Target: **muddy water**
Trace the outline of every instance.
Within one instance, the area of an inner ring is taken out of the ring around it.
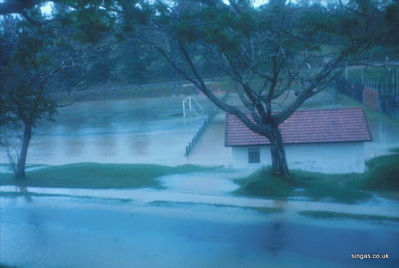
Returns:
[[[63,164],[77,162],[103,162],[126,163],[153,163],[171,165],[183,164],[186,160],[184,156],[185,147],[204,120],[204,115],[198,117],[185,119],[182,115],[182,98],[174,97],[170,98],[136,99],[83,102],[59,110],[59,114],[55,116],[55,122],[40,122],[34,133],[28,155],[28,164]],[[211,104],[203,98],[198,99],[206,111]],[[2,152],[0,162],[7,163],[7,157]]]
[[[225,140],[224,142],[225,134],[225,113],[221,111],[219,112],[208,127],[204,134],[203,134],[194,148],[188,158],[189,163],[200,165],[206,165],[210,166],[215,165],[224,165],[228,166],[232,164],[232,152],[230,147],[225,147]]]
[[[55,116],[55,122],[41,121],[34,133],[28,155],[28,164],[64,164],[78,162],[131,163],[149,163],[169,165],[177,165],[187,163],[202,165],[231,165],[232,161],[231,148],[224,147],[224,113],[220,112],[201,138],[188,158],[184,157],[185,148],[204,120],[204,116],[188,119],[184,119],[182,115],[182,98],[178,97],[168,98],[135,99],[81,102],[59,110],[59,114]],[[373,142],[367,142],[365,146],[365,159],[388,153],[391,148],[399,147],[399,127],[387,121],[375,120],[369,120],[369,125],[373,138]],[[204,109],[209,111],[214,106],[203,97],[197,97]],[[3,150],[0,154],[0,163],[8,163],[8,158]],[[326,100],[315,100],[315,104],[319,105]],[[233,101],[237,98],[231,97],[229,101]]]

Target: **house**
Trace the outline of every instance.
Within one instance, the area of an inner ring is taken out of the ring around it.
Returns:
[[[371,136],[364,113],[362,108],[349,108],[314,110],[298,110],[280,125],[281,132],[285,146],[287,161],[290,169],[299,169],[318,172],[333,173],[361,172],[365,171],[365,142],[371,141]],[[232,147],[233,166],[237,168],[271,166],[270,143],[268,139],[250,130],[235,116],[227,113],[225,127],[225,147]]]

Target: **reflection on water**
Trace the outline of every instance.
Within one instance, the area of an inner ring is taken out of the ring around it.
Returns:
[[[149,135],[141,134],[142,135],[137,135],[133,138],[128,138],[127,140],[127,144],[129,144],[129,148],[131,149],[131,153],[134,154],[147,154],[148,152],[150,142],[150,137]]]
[[[245,209],[194,205],[185,205],[178,207],[163,207],[142,206],[132,203],[115,203],[109,204],[94,200],[74,200],[58,198],[49,199],[41,198],[29,205],[22,202],[12,206],[9,199],[2,198],[3,209],[1,221],[2,231],[0,263],[26,267],[202,267],[359,267],[399,267],[398,224],[380,224],[373,222],[360,222],[353,220],[315,220],[298,216],[285,219],[275,214],[263,214]],[[390,253],[390,260],[351,260],[349,254],[366,252]]]
[[[395,123],[379,120],[368,120],[369,127],[372,134],[372,141],[366,143],[366,159],[367,159],[388,153],[391,149],[395,148],[399,148],[399,126],[394,124]]]
[[[96,146],[97,151],[101,154],[99,155],[105,155],[111,157],[117,154],[116,147],[117,149],[117,138],[113,135],[104,135],[102,136],[96,136],[93,140],[94,143],[99,145],[100,146]]]
[[[30,193],[29,192],[27,187],[24,182],[18,181],[17,182],[16,187],[18,191],[16,192],[22,193],[22,195],[27,202],[30,203],[32,202],[32,198]]]
[[[389,123],[383,121],[377,120],[369,120],[369,123],[370,129],[372,133],[373,141],[378,142],[385,142],[389,143],[394,142],[399,142],[399,127]]]
[[[267,245],[269,246],[267,247],[273,255],[277,256],[284,247],[285,231],[284,221],[285,223],[286,219],[284,215],[279,214],[272,218],[271,228]],[[279,210],[285,210],[285,209],[287,205],[287,200],[279,200],[277,199],[273,201],[274,203],[274,207]]]
[[[272,222],[270,234],[268,241],[268,248],[272,254],[273,255],[278,255],[283,248],[284,231],[283,226],[283,222],[280,221]]]
[[[80,156],[84,150],[86,143],[82,138],[78,137],[70,138],[68,137],[64,139],[60,138],[58,139],[61,140],[62,144],[61,143],[63,151],[66,156]],[[56,154],[60,152],[53,152],[53,154],[58,155]],[[34,149],[33,145],[32,146]],[[32,151],[34,150],[33,148]]]
[[[128,139],[127,143],[130,149],[131,149],[131,153],[137,155],[141,155],[148,154],[149,152],[149,145],[151,142],[149,132],[149,131],[151,131],[150,121],[151,123],[150,116],[151,116],[148,110],[149,109],[141,109],[140,116],[138,116],[142,119],[144,118],[147,120],[140,121],[140,134],[135,135],[134,138],[132,137]]]
[[[171,165],[178,165],[186,162],[184,155],[185,147],[203,121],[204,117],[185,119],[180,116],[169,116],[181,113],[181,98],[136,99],[83,102],[61,109],[55,117],[55,122],[41,121],[32,139],[28,159],[28,163],[59,164],[78,162],[106,162],[129,163],[153,163]],[[207,110],[211,105],[204,97],[200,101]]]

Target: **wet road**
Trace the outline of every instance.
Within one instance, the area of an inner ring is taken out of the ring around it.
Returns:
[[[1,198],[1,240],[0,263],[22,267],[360,267],[399,267],[399,231],[397,223],[359,221],[353,220],[316,220],[299,216],[294,217],[278,213],[263,214],[259,212],[240,208],[185,204],[176,206],[160,205],[142,205],[131,202],[107,201],[95,199],[73,199],[57,197],[41,197],[28,200],[21,198]],[[390,259],[369,260],[351,259],[351,253],[389,253]]]

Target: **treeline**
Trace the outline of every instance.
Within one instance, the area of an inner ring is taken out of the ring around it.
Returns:
[[[154,15],[159,22],[163,14],[155,15],[161,9],[170,8],[169,12],[177,15],[184,19],[200,15],[205,20],[212,16],[205,8],[206,1],[169,1],[170,5],[155,4],[151,5],[144,1],[128,1],[124,0],[92,1],[77,0],[71,1],[54,1],[50,4],[46,1],[9,1],[0,5],[4,6],[8,3],[21,3],[7,13],[4,9],[0,22],[1,41],[0,62],[3,67],[0,73],[0,80],[3,85],[11,76],[7,69],[10,63],[24,65],[40,54],[33,67],[37,69],[50,63],[65,61],[65,66],[49,84],[48,89],[58,91],[73,91],[92,85],[108,83],[139,84],[181,80],[181,75],[149,44],[136,37],[141,35],[153,41],[162,38],[161,42],[167,45],[170,54],[177,56],[173,59],[178,62],[179,49],[174,42],[175,35],[166,33],[162,37],[157,34],[151,36],[152,29],[148,29],[149,21],[154,20]],[[395,57],[399,40],[397,30],[399,26],[397,1],[388,1],[384,3],[379,1],[357,0],[345,8],[350,9],[354,6],[366,11],[381,10],[378,29],[371,29],[367,32],[358,32],[364,39],[369,34],[371,39],[380,34],[378,44],[368,51],[367,60],[383,61],[387,55]],[[331,31],[335,24],[327,20],[323,21],[316,17],[323,16],[325,2],[300,1],[289,11],[298,19],[298,23],[307,28],[309,35],[313,34],[317,27],[326,27],[317,23],[330,23]],[[225,76],[225,72],[204,54],[204,48],[199,45],[194,52],[197,68],[204,77]],[[335,36],[336,40],[328,45],[319,45],[320,57],[311,59],[308,63],[310,67],[316,67],[330,60],[329,53],[333,53],[341,41],[339,36]],[[188,29],[182,24],[176,26],[177,33],[194,39],[199,34],[210,35],[219,29],[205,29],[209,32],[196,32],[192,29]],[[346,31],[359,26],[363,21],[337,16],[335,20],[342,20],[345,28],[341,29],[344,37]],[[265,5],[258,7],[258,12],[266,14],[273,6],[277,13],[282,11],[275,7],[285,5],[285,1],[274,0]],[[233,45],[234,36],[214,35],[226,46]],[[238,23],[245,27],[250,27],[252,14],[244,14]],[[331,2],[328,8],[337,10],[340,4]],[[242,3],[247,1],[231,1],[233,6]],[[226,15],[222,24],[231,23]],[[43,13],[44,4],[48,6],[47,13]],[[315,37],[321,40],[326,37],[320,35]],[[209,1],[220,5],[219,1]],[[357,36],[352,36],[355,43]],[[201,18],[196,20],[201,24]],[[165,24],[169,23],[165,17]]]

